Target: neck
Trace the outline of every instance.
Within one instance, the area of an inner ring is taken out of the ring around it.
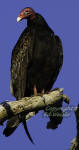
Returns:
[[[27,25],[30,26],[31,24],[31,26],[36,24],[35,21],[35,16],[33,19],[33,17],[27,20]]]
[[[32,14],[29,19],[32,20],[36,17],[35,14]]]

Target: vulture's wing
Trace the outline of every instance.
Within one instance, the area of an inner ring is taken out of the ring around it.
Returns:
[[[35,31],[33,34],[33,31],[31,32],[30,33],[28,28],[26,29],[25,29],[23,33],[21,35],[19,39],[12,52],[11,63],[11,91],[12,95],[16,97],[17,101],[18,100],[23,97],[24,97],[25,90],[26,88],[27,72],[27,68],[30,62],[31,62],[33,50],[34,40]],[[14,117],[8,120],[6,127],[3,132],[4,135],[5,133],[5,136],[10,136],[15,130],[18,126],[20,122],[19,118],[18,117],[17,115],[16,117]],[[22,122],[24,126],[24,128],[28,136],[29,140],[33,143],[33,141],[28,131],[27,127],[26,122],[23,116],[21,116]]]
[[[11,63],[11,91],[12,95],[16,97],[17,100],[21,98],[22,97],[24,97],[25,90],[26,88],[27,72],[27,68],[30,62],[31,62],[33,50],[34,40],[34,35],[33,33],[29,31],[28,27],[27,29],[24,30],[24,31],[21,35],[19,39],[12,52]]]

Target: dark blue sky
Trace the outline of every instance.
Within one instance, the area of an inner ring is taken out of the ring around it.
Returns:
[[[79,79],[78,81],[79,75],[79,22],[79,4],[78,0],[59,0],[61,1],[55,0],[19,0],[13,1],[9,0],[5,1],[4,0],[0,1],[0,100],[1,102],[5,100],[11,100],[15,99],[11,96],[10,91],[10,64],[12,48],[13,48],[19,36],[23,30],[26,26],[26,21],[21,21],[23,22],[17,24],[16,19],[19,14],[20,10],[24,8],[25,7],[32,7],[38,12],[44,16],[50,27],[54,30],[55,34],[59,35],[61,38],[63,44],[64,60],[63,66],[58,78],[55,84],[54,83],[54,87],[60,87],[64,88],[64,93],[68,95],[69,96],[71,100],[70,104],[72,107],[72,105],[76,106],[78,104],[79,100]],[[45,150],[52,149],[56,150],[58,149],[65,150],[69,149],[70,145],[70,142],[72,139],[76,134],[76,129],[75,118],[73,113],[71,113],[71,116],[67,118],[64,118],[63,122],[59,127],[57,130],[47,130],[45,127],[48,120],[47,118],[43,118],[42,116],[42,112],[35,117],[31,119],[28,123],[29,132],[30,132],[36,144],[35,146],[30,143],[26,135],[22,126],[21,124],[19,127],[13,135],[8,138],[5,138],[2,134],[3,127],[0,127],[0,146],[1,150],[7,149],[8,150],[18,150],[16,149],[23,150],[21,149],[26,150],[26,149],[31,150]]]

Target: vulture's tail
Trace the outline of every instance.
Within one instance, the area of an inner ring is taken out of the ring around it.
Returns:
[[[4,129],[3,134],[7,137],[11,135],[16,129],[19,125],[21,123],[18,117],[19,116],[16,116],[12,118],[7,121],[6,128]],[[27,127],[26,121],[27,120],[23,119],[22,122],[26,133],[30,141],[34,144],[34,143],[30,135]]]
[[[26,121],[25,118],[22,122],[26,133],[28,137],[32,144],[34,144],[33,139],[31,137],[27,127]]]
[[[11,135],[19,125],[20,122],[17,116],[15,117],[14,117],[8,120],[6,126],[6,127],[3,132],[3,134],[7,137]]]

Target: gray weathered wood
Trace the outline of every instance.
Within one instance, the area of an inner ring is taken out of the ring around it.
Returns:
[[[77,131],[77,135],[76,136],[72,141],[72,145],[70,149],[68,150],[79,150],[79,104],[78,107],[75,108],[75,112],[76,122],[77,126],[76,124]]]
[[[43,97],[39,96],[27,97],[20,99],[22,100],[16,101],[12,101],[4,103],[6,105],[2,105],[1,103],[0,108],[0,124],[1,124],[6,120],[14,116],[24,112],[25,113],[27,114],[28,113],[27,117],[26,115],[26,120],[27,120],[33,116],[34,114],[35,116],[35,111],[39,111],[44,109],[45,107],[46,106],[54,104],[62,100],[62,101],[65,100],[65,102],[69,103],[69,98],[65,95],[62,94],[63,90],[64,89],[60,89],[52,91],[50,93],[46,94],[43,95]],[[45,103],[44,104],[43,98],[45,99]]]

